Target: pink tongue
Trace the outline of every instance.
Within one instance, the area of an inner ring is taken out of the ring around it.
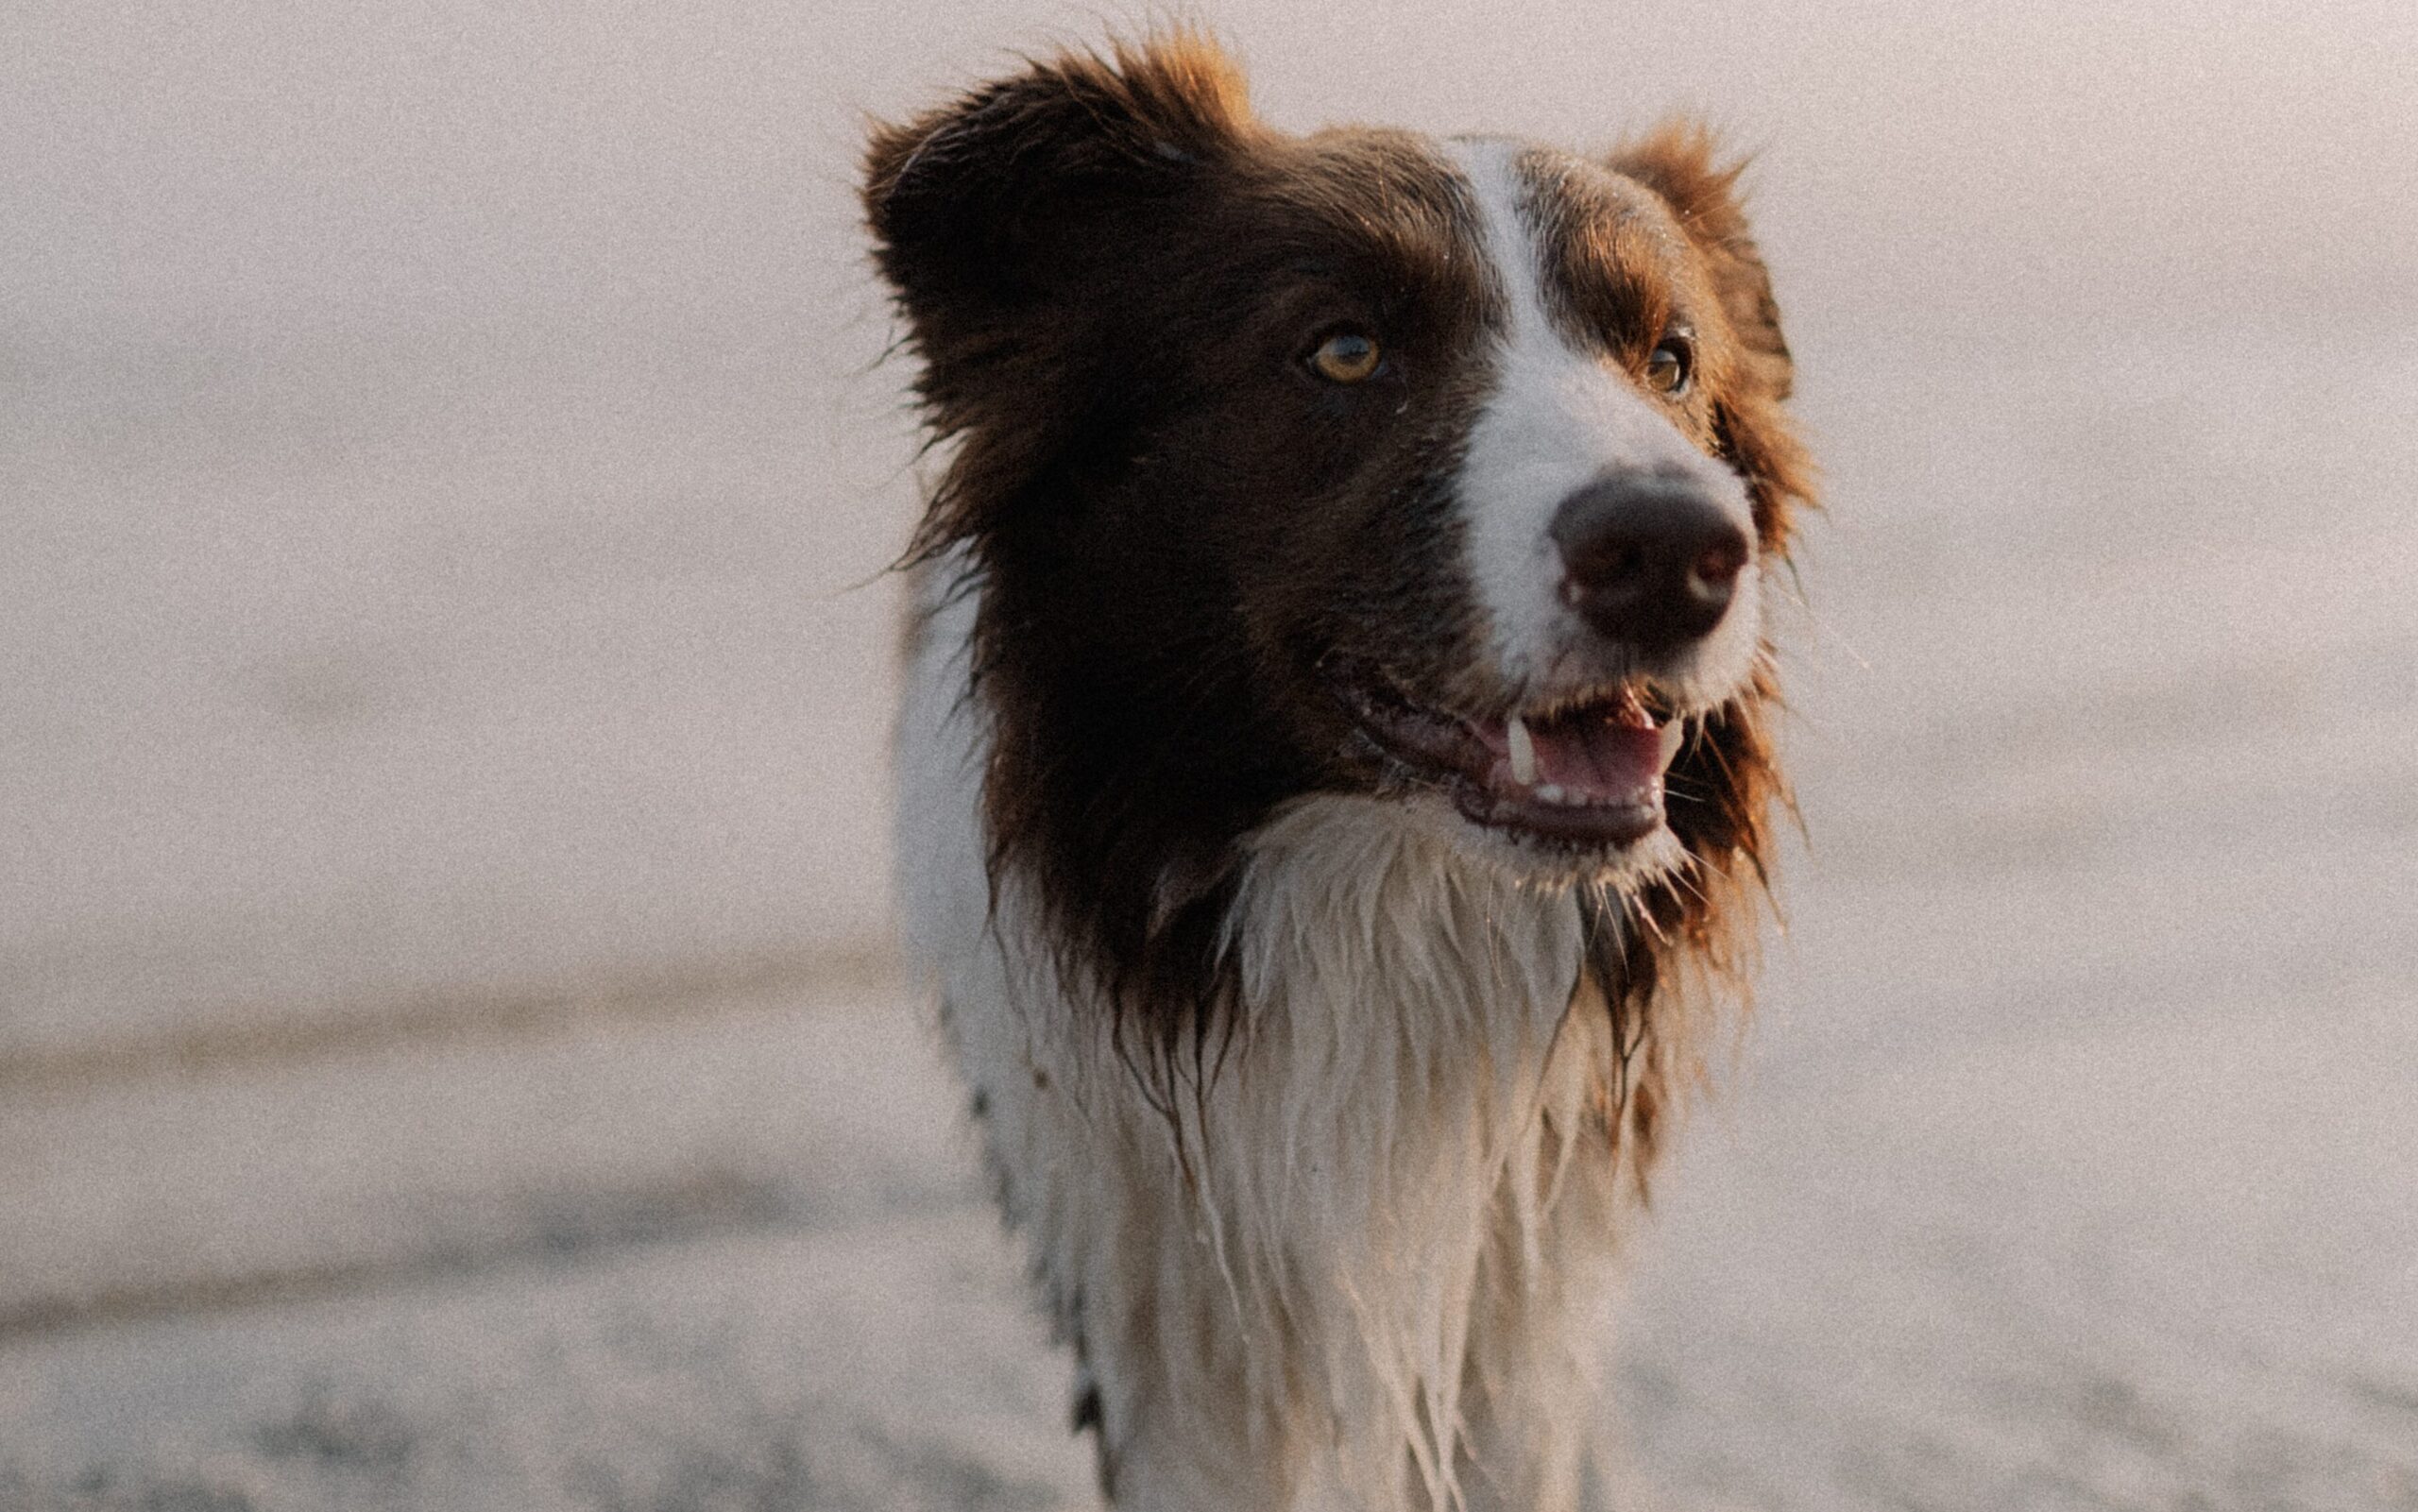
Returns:
[[[1556,784],[1574,796],[1592,801],[1616,802],[1632,799],[1648,791],[1662,774],[1660,738],[1657,730],[1621,722],[1608,713],[1592,713],[1573,719],[1530,726],[1536,759],[1538,784]]]

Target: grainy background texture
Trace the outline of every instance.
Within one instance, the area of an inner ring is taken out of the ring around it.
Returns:
[[[850,197],[863,119],[911,110],[1027,52],[1151,18],[1076,4],[224,0],[207,7],[17,0],[0,21],[0,1509],[1058,1509],[1092,1504],[1064,1388],[971,1174],[959,1103],[885,952],[894,554],[911,519],[913,435]],[[1758,1018],[1666,1177],[1606,1366],[1644,1504],[1704,1509],[2418,1509],[2418,10],[2403,3],[1627,0],[1411,7],[1201,3],[1281,126],[1359,119],[1593,143],[1689,107],[1760,152],[1751,182],[1832,505],[1811,528],[1790,738],[1807,820]]]

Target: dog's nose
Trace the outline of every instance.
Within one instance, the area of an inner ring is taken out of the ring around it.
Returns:
[[[1710,634],[1729,607],[1737,579],[1752,552],[1747,535],[1717,503],[1686,477],[1660,473],[1616,473],[1599,479],[1569,496],[1558,508],[1549,530],[1563,561],[1562,598],[1599,634],[1649,650],[1665,648]]]

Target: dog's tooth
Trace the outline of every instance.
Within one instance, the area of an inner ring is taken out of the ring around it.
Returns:
[[[1536,756],[1532,738],[1524,721],[1515,713],[1507,722],[1509,767],[1514,781],[1524,787],[1534,785],[1537,775]]]
[[[1685,736],[1683,722],[1679,719],[1674,718],[1665,722],[1660,731],[1660,756],[1661,764],[1667,768],[1683,742]]]
[[[1560,785],[1548,783],[1535,788],[1534,796],[1541,802],[1558,805],[1566,804],[1571,801],[1567,792]]]

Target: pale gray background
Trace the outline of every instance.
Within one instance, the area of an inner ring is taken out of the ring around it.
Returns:
[[[885,958],[892,557],[911,519],[912,433],[849,195],[861,124],[1137,14],[1063,5],[19,4],[0,17],[0,1507],[1080,1507],[1084,1455],[1063,1433],[1064,1365],[1043,1350],[966,1170],[955,1098]],[[1591,3],[1519,7],[1202,5],[1282,126],[1358,118],[1596,143],[1685,106],[1761,152],[1752,181],[1833,504],[1812,527],[1792,743],[1809,820],[1758,1025],[1671,1177],[1609,1368],[1636,1463],[1676,1507],[2418,1508],[2418,11],[2406,5]]]

